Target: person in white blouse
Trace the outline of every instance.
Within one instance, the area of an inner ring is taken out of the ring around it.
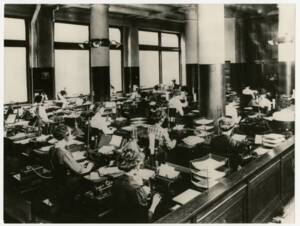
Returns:
[[[103,104],[99,104],[101,105],[97,107],[95,115],[92,117],[90,123],[92,128],[95,128],[100,130],[105,134],[111,134],[112,130],[109,126],[111,124],[112,120],[110,117],[104,115],[105,108],[104,108]]]
[[[186,107],[187,107],[188,103],[185,96],[184,92],[175,92],[172,97],[169,101],[169,108],[175,108],[177,113],[179,113],[182,117],[184,114],[183,108]]]

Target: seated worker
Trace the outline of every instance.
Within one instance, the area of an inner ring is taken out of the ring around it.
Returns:
[[[236,102],[235,102],[233,97],[230,97],[228,101],[229,102],[225,107],[225,114],[226,118],[227,116],[232,118],[236,124],[237,123],[239,122],[241,117],[238,116],[238,112],[236,106]]]
[[[70,152],[69,147],[70,135],[67,126],[62,124],[55,127],[53,131],[53,137],[58,140],[58,141],[50,151],[49,154],[50,161],[50,165],[54,179],[55,199],[57,205],[58,221],[61,222],[68,221],[64,215],[66,211],[70,210],[74,197],[81,188],[82,188],[81,177],[77,177],[76,175],[86,174],[86,173],[90,172],[93,167],[93,163],[89,163],[84,165],[79,164],[73,157]]]
[[[172,86],[171,84],[172,89],[179,89],[180,85],[178,84],[176,84],[176,79],[173,79],[172,82]]]
[[[47,94],[43,91],[39,91],[38,93],[34,98],[34,103],[42,103],[48,100]]]
[[[167,128],[163,128],[162,125],[165,121],[166,117],[165,113],[161,110],[160,109],[155,112],[155,113],[152,119],[154,124],[148,128],[149,140],[150,142],[151,137],[154,137],[154,140],[158,142],[158,153],[156,153],[156,155],[158,159],[157,160],[161,162],[165,162],[167,158],[167,152],[164,150],[172,150],[176,145],[176,140],[171,140],[169,136],[169,134]]]
[[[159,86],[157,85],[155,85],[152,91],[153,94],[158,93],[159,93]]]
[[[242,91],[242,96],[241,103],[242,107],[246,107],[250,105],[251,105],[253,99],[254,100],[256,98],[256,94],[259,93],[255,90],[253,90],[249,87],[251,86],[246,86]]]
[[[179,115],[182,116],[184,115],[184,111],[183,108],[188,106],[188,103],[185,94],[185,92],[175,92],[169,101],[169,108],[174,108]]]
[[[111,118],[107,116],[106,117],[104,113],[105,109],[104,106],[102,103],[98,106],[96,106],[95,114],[91,119],[90,123],[92,128],[94,128],[98,129],[104,133],[105,134],[110,134],[111,132],[111,128],[110,130],[109,126],[111,123]]]
[[[63,90],[61,90],[57,95],[58,100],[60,100],[63,104],[62,108],[63,107],[66,107],[68,103],[68,100],[66,99],[67,95],[67,93],[65,89]]]
[[[224,156],[229,158],[229,167],[230,167],[232,171],[237,171],[238,169],[239,164],[241,163],[241,159],[239,155],[239,151],[240,151],[242,146],[242,142],[235,141],[232,137],[232,133],[234,129],[235,125],[235,123],[233,119],[224,117],[226,118],[221,118],[219,121],[219,129],[221,133],[222,134],[217,136],[213,138],[212,137],[211,144],[212,153],[219,155]]]
[[[152,199],[151,205],[149,205],[151,199],[150,196],[150,187],[144,186],[142,177],[141,175],[140,166],[143,162],[144,155],[135,148],[126,148],[121,154],[117,160],[117,165],[119,169],[125,172],[122,176],[118,177],[115,181],[112,188],[112,201],[114,221],[113,223],[146,223],[151,222],[154,213],[156,208],[161,200],[161,196],[155,193]]]
[[[136,85],[134,85],[133,88],[133,92],[131,94],[130,99],[134,100],[140,98],[141,98],[140,90],[138,86]]]
[[[268,112],[270,111],[272,107],[272,103],[267,97],[267,93],[265,89],[262,89],[260,94],[258,98],[258,104],[260,108],[264,110],[266,109],[267,113]]]
[[[48,114],[47,116],[46,110],[42,103],[42,98],[35,98],[35,103],[31,109],[30,110],[32,114],[34,117],[31,119],[29,124],[33,126],[42,126],[46,124],[44,123],[48,123],[52,121],[50,119],[49,121]]]

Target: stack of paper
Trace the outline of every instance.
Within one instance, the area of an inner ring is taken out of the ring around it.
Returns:
[[[122,173],[122,171],[117,168],[119,167],[103,167],[99,168],[98,172],[100,176],[103,176],[117,174]]]
[[[175,130],[182,130],[184,127],[184,125],[176,125],[176,126],[172,128]]]
[[[263,146],[272,148],[275,147],[280,143],[284,141],[285,141],[285,139],[284,135],[278,134],[274,134],[274,133],[272,134],[268,134],[263,136],[262,142]]]
[[[21,139],[26,137],[26,134],[22,132],[20,133],[18,133],[13,136],[9,137],[11,140],[16,140]]]
[[[198,161],[192,162],[192,165],[195,169],[200,170],[213,170],[218,168],[224,165],[225,163],[225,161],[218,161],[214,159],[210,158],[207,159],[202,161]]]
[[[211,180],[204,178],[200,179],[202,180],[196,180],[198,181],[193,180],[191,181],[196,187],[205,188],[207,189],[208,188],[212,187],[218,183],[218,180]]]
[[[191,189],[189,189],[185,191],[177,196],[173,198],[173,201],[182,205],[186,204],[187,203],[196,197],[201,194],[201,192]]]
[[[254,151],[258,156],[259,154],[259,156],[264,154],[273,149],[262,148],[264,147],[260,147],[254,150]]]
[[[49,140],[48,143],[53,144],[55,144],[58,140],[54,138],[53,138]]]
[[[110,145],[105,145],[101,147],[98,151],[98,153],[100,153],[104,155],[112,155],[114,153],[115,147]]]
[[[202,143],[205,141],[204,139],[196,136],[190,136],[186,137],[184,140],[183,138],[183,142],[187,144],[188,145],[192,146],[197,144]]]
[[[87,153],[84,151],[75,151],[77,152],[73,152],[71,153],[73,157],[76,161],[81,161],[87,158],[86,157],[85,154]]]
[[[200,170],[202,171],[191,170],[194,175],[197,176],[204,178],[208,178],[214,180],[216,180],[224,177],[226,174],[227,173],[223,172],[212,169],[213,170]]]
[[[13,142],[16,144],[28,144],[30,142],[31,138],[29,138],[20,140]]]
[[[156,174],[155,173],[153,170],[147,169],[141,169],[141,175],[144,180],[150,180],[148,179],[152,177]]]
[[[175,168],[170,166],[166,164],[162,164],[159,168],[159,175],[163,177],[170,178],[168,179],[173,179],[177,177],[179,174],[179,172],[175,170]]]
[[[52,149],[50,148],[54,146],[52,145],[48,146],[45,146],[39,149],[39,151],[45,152],[49,152],[49,150]]]
[[[36,138],[37,143],[38,142],[42,142],[46,141],[49,137],[51,135],[42,135]]]
[[[237,140],[235,141],[241,142],[245,141],[246,137],[246,135],[236,134],[235,133],[232,137],[232,139]]]
[[[213,120],[207,119],[197,119],[199,120],[195,120],[194,122],[199,125],[205,125],[213,123]]]
[[[214,127],[215,126],[202,125],[201,126],[197,126],[196,129],[200,131],[208,131],[213,129]]]

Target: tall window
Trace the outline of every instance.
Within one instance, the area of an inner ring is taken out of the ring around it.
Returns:
[[[65,88],[68,92],[68,96],[78,96],[80,93],[85,95],[90,93],[90,63],[89,48],[83,49],[79,47],[79,43],[82,43],[89,40],[89,26],[85,25],[72,24],[60,23],[55,23],[54,31],[55,49],[55,85],[56,93]]]
[[[5,18],[4,21],[4,79],[4,103],[19,102],[28,102],[27,75],[27,61],[28,41],[26,33],[26,24],[24,19],[9,18]]]
[[[178,34],[165,33],[161,32],[145,31],[139,31],[139,51],[140,73],[140,81],[141,87],[148,88],[160,83],[164,84],[169,85],[174,78],[178,84],[180,81],[180,51],[179,38]]]
[[[113,87],[114,87],[115,91],[122,91],[122,45],[120,46],[115,46],[115,45],[110,47],[110,82]],[[109,38],[111,41],[115,41],[119,43],[121,43],[121,32],[119,28],[109,28]]]

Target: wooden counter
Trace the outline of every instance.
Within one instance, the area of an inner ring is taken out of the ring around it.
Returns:
[[[291,137],[277,147],[265,154],[254,160],[237,172],[223,179],[208,191],[200,195],[185,205],[178,209],[159,219],[156,223],[244,223],[267,222],[273,215],[277,211],[294,195],[294,137]]]

